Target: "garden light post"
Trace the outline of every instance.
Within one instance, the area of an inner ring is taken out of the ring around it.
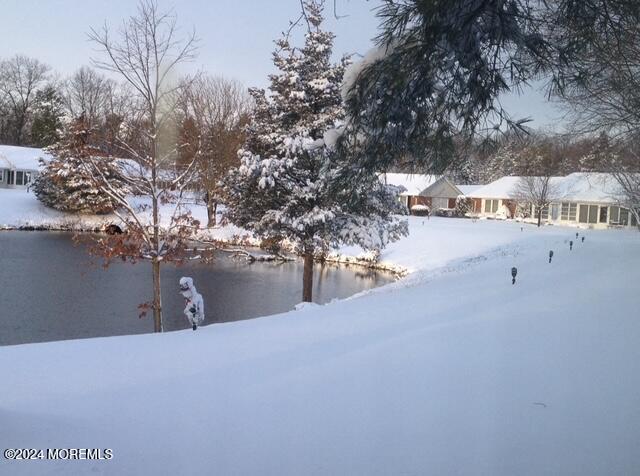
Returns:
[[[549,253],[549,263],[553,262],[552,261],[553,256],[554,254],[553,250],[550,250]]]
[[[512,267],[511,270],[512,281],[512,285],[514,285],[516,281],[517,269],[516,267]]]
[[[571,241],[569,242],[570,248],[571,251],[573,246],[573,241]]]

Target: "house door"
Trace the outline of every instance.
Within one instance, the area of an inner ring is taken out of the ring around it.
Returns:
[[[551,207],[551,219],[554,221],[558,220],[560,215],[560,205],[558,204],[552,204]]]

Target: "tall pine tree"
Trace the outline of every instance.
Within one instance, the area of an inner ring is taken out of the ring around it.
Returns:
[[[401,213],[399,203],[374,175],[345,187],[336,187],[335,182],[343,166],[332,149],[333,139],[344,120],[340,89],[347,59],[332,65],[331,60],[334,34],[322,30],[322,1],[306,1],[305,8],[309,28],[302,49],[292,47],[287,36],[275,42],[278,47],[272,58],[280,73],[270,76],[269,94],[257,89],[249,91],[255,100],[255,108],[244,148],[239,153],[243,164],[230,172],[225,181],[228,215],[231,221],[269,240],[288,240],[304,258],[303,287],[303,301],[311,301],[314,256],[340,244],[356,244],[368,249],[379,249],[406,233],[406,222],[396,219],[391,213]]]

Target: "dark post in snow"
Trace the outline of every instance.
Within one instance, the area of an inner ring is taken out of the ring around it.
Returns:
[[[569,242],[570,248],[571,251],[573,246],[573,241],[571,241]]]
[[[552,261],[552,258],[554,254],[553,250],[550,250],[549,253],[549,263],[553,262]]]
[[[578,238],[579,234],[580,233],[576,232],[576,240]]]
[[[512,285],[514,285],[515,284],[517,272],[517,268],[516,267],[512,267],[511,271],[512,279]]]
[[[583,242],[585,241],[585,237],[583,235],[581,238],[582,243]]]

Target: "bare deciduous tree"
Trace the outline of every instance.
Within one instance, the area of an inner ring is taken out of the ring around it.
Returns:
[[[194,160],[178,171],[175,166],[177,152],[174,140],[167,138],[175,127],[172,121],[180,86],[173,81],[179,65],[194,58],[197,50],[195,32],[184,38],[179,37],[174,12],[161,12],[154,0],[142,0],[139,4],[137,14],[125,21],[115,32],[106,25],[100,30],[92,29],[88,37],[102,50],[107,59],[93,61],[98,68],[119,74],[129,85],[139,107],[136,117],[131,117],[121,126],[117,141],[121,152],[133,160],[123,162],[123,179],[138,196],[133,198],[116,189],[94,163],[88,163],[101,190],[112,198],[121,207],[116,212],[126,228],[126,234],[99,239],[95,249],[108,260],[119,257],[133,261],[146,258],[151,261],[153,280],[153,301],[149,306],[153,311],[155,332],[161,332],[163,328],[160,277],[160,263],[172,261],[179,262],[185,259],[188,239],[198,225],[183,204],[183,191],[193,182],[195,169]]]
[[[208,215],[208,226],[215,226],[217,204],[220,198],[220,188],[219,183],[229,169],[239,164],[237,152],[244,140],[244,127],[248,121],[252,103],[251,98],[242,84],[237,81],[224,78],[203,75],[185,80],[184,94],[182,98],[183,124],[183,140],[193,143],[193,136],[199,136],[203,144],[198,154],[192,147],[184,147],[180,158],[182,162],[187,162],[195,157],[199,187],[204,191]]]
[[[50,67],[35,59],[21,55],[17,55],[0,63],[0,92],[7,111],[10,115],[8,123],[9,140],[18,146],[24,142],[25,130],[33,105],[36,92],[47,83]]]
[[[620,186],[622,193],[620,199],[621,203],[630,210],[635,217],[638,228],[640,229],[640,173],[618,170],[612,174]]]
[[[89,67],[83,66],[76,71],[64,84],[64,94],[65,104],[67,111],[72,118],[83,116],[88,125],[92,126],[104,116],[111,92],[114,88],[113,82]]]
[[[514,187],[513,194],[518,202],[530,204],[534,207],[534,212],[537,219],[537,226],[541,227],[541,218],[543,209],[548,206],[554,201],[560,198],[560,189],[554,182],[554,178],[548,175],[543,176],[526,176],[521,178]]]

